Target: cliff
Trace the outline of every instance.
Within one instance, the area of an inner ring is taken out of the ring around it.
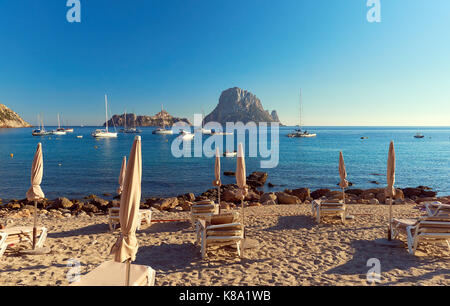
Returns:
[[[4,105],[0,103],[0,128],[16,128],[31,127],[31,125],[25,121],[16,113]]]
[[[168,112],[162,110],[162,111],[153,116],[140,115],[140,116],[130,113],[131,114],[113,115],[112,117],[108,122],[108,126],[124,126],[126,122],[126,127],[133,127],[158,126],[162,126],[164,121],[166,126],[171,127],[174,123],[179,122],[184,122],[188,124],[188,125],[192,125],[188,119],[184,118],[180,118],[171,116]],[[105,126],[105,124],[102,125]]]
[[[241,122],[245,123],[252,122],[279,122],[278,116],[275,110],[272,114],[265,110],[262,105],[260,100],[252,93],[242,89],[235,87],[223,91],[219,99],[219,103],[211,113],[205,117],[204,122],[206,123],[212,121],[218,122],[224,125],[228,122]]]

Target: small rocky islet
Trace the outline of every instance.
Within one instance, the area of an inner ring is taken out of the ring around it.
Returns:
[[[252,173],[247,177],[248,193],[244,200],[244,206],[261,206],[285,204],[299,205],[310,204],[313,200],[320,199],[336,200],[342,198],[342,191],[323,188],[312,191],[308,188],[286,189],[282,191],[266,192],[259,190],[267,184],[268,173],[258,171]],[[36,202],[40,214],[60,218],[76,216],[91,216],[107,214],[110,207],[118,206],[120,202],[117,195],[111,201],[95,195],[89,195],[81,199],[69,199],[65,197],[59,197],[52,200],[46,199]],[[140,204],[140,209],[151,209],[157,211],[167,211],[171,212],[184,211],[189,211],[192,204],[197,201],[204,200],[211,200],[217,202],[217,188],[212,188],[196,196],[192,192],[172,197],[150,197],[143,200]],[[426,186],[419,186],[412,188],[396,188],[396,195],[393,200],[393,205],[412,205],[430,201],[437,201],[450,204],[450,196],[437,197],[437,192]],[[382,204],[387,204],[384,188],[359,189],[351,188],[345,191],[346,200],[347,204],[367,204],[371,205]],[[32,216],[34,209],[34,203],[24,199],[0,200],[0,216],[13,219],[27,218]],[[241,203],[238,186],[234,184],[221,185],[221,209],[233,209],[239,207]]]

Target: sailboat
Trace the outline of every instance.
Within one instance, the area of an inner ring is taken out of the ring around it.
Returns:
[[[59,112],[57,116],[58,118],[58,128],[56,130],[52,130],[51,133],[51,134],[56,135],[66,135],[66,132],[63,127],[62,129],[60,125],[60,121]]]
[[[201,128],[198,129],[194,132],[198,132],[204,134],[212,134],[212,130],[210,129],[205,129],[204,126],[204,121],[205,115],[203,109],[202,112],[202,124]]]
[[[161,114],[163,118],[162,127],[159,128],[153,131],[152,134],[163,134],[161,135],[173,134],[173,133],[172,129],[166,129],[165,126],[165,121],[163,115],[163,107],[161,104]]]
[[[301,115],[302,117],[302,93],[300,88],[300,121],[299,128],[294,130],[294,132],[289,134],[287,134],[287,136],[292,138],[309,137],[314,137],[317,135],[314,133],[309,133],[308,131],[304,130],[304,132],[301,128],[302,124]]]
[[[44,127],[43,120],[41,119],[40,118],[38,114],[38,122],[39,128],[32,131],[32,135],[35,136],[43,136],[51,134],[49,133],[51,132],[47,132]]]
[[[106,121],[105,125],[105,129],[96,129],[92,134],[93,137],[100,138],[113,138],[117,137],[117,133],[115,132],[109,132],[108,129],[108,125],[107,106],[107,96],[105,93],[105,117]]]
[[[125,109],[124,116],[124,128],[120,129],[119,132],[126,133],[139,133],[143,132],[141,130],[136,128],[136,127],[127,128],[126,126],[127,122],[127,116],[126,111]],[[136,126],[135,117],[133,117],[134,119],[134,126]]]

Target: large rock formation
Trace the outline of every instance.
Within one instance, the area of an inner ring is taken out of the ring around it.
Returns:
[[[218,122],[224,126],[227,122],[243,122],[244,124],[250,122],[279,122],[278,116],[274,110],[271,114],[263,108],[261,102],[254,94],[236,87],[223,91],[219,99],[219,103],[211,113],[205,117],[204,121],[205,123],[213,121]]]
[[[31,127],[31,125],[25,121],[16,113],[4,105],[0,103],[0,128],[14,128]]]
[[[114,115],[108,122],[108,126],[124,126],[125,122],[127,127],[142,126],[162,126],[164,122],[164,124],[170,128],[174,123],[179,122],[183,122],[188,125],[192,125],[188,119],[184,118],[179,118],[171,116],[168,112],[162,110],[162,111],[153,116],[138,116],[134,114],[130,114]],[[105,126],[105,124],[102,125]]]

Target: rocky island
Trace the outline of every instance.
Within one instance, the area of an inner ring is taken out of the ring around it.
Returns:
[[[22,119],[19,115],[4,105],[0,103],[0,128],[16,128],[31,127],[31,124],[30,124]]]
[[[243,122],[244,124],[250,122],[280,122],[276,111],[274,109],[271,113],[263,108],[261,101],[256,96],[250,92],[237,87],[224,90],[219,98],[219,102],[215,109],[208,115],[204,118],[204,123],[211,122],[211,121],[218,122],[224,126],[227,122]]]
[[[153,116],[140,115],[138,116],[132,113],[128,114],[117,115],[113,115],[111,119],[107,122],[109,126],[122,126],[133,127],[160,126],[164,126],[162,125],[171,126],[177,122],[183,122],[190,126],[191,122],[185,118],[180,118],[171,116],[167,111],[163,110]],[[105,123],[102,125],[105,126]]]

